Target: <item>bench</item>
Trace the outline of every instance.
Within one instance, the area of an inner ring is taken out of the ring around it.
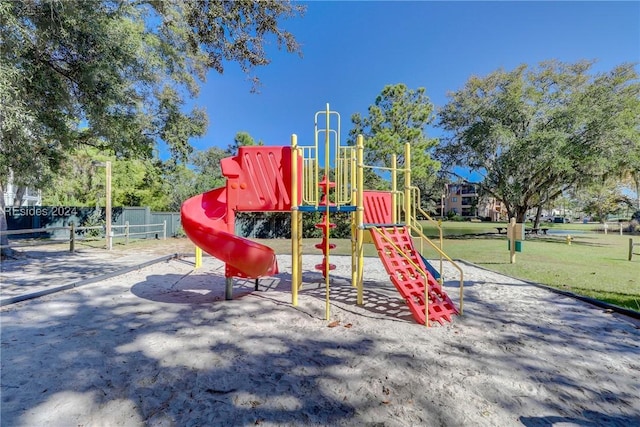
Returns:
[[[540,230],[541,232],[542,230],[542,234],[546,235],[549,228],[527,228],[525,229],[525,233],[526,235],[533,234],[538,235]],[[507,227],[495,227],[498,232],[498,234],[502,234],[503,229],[504,230],[506,234]]]
[[[541,231],[543,233],[541,234],[547,235],[547,230],[548,232],[549,228],[528,228],[526,229],[525,230],[525,234],[528,235],[532,234],[535,235],[539,235]]]

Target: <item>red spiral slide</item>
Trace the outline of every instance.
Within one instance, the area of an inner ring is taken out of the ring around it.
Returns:
[[[274,251],[269,247],[234,234],[235,222],[235,212],[287,212],[291,210],[291,148],[284,146],[254,146],[240,148],[237,156],[221,159],[222,174],[227,178],[226,186],[192,197],[184,202],[181,209],[181,220],[184,231],[194,244],[209,254],[226,263],[225,277],[255,278],[277,274],[278,268]],[[300,189],[302,184],[300,174],[297,178]]]
[[[226,263],[228,273],[231,267],[236,272],[232,276],[252,278],[277,274],[277,263],[274,251],[269,247],[235,235],[228,232],[225,217],[227,211],[226,196],[226,188],[222,187],[193,197],[184,202],[181,209],[181,218],[184,231],[193,242],[204,251]]]

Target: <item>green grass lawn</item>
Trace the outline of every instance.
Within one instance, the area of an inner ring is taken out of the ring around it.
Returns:
[[[497,238],[449,239],[445,240],[445,250],[452,258],[465,260],[507,275],[565,290],[635,310],[640,312],[640,256],[635,256],[632,261],[628,261],[628,236],[586,233],[572,235],[573,239],[571,245],[567,245],[565,236],[534,237],[524,241],[522,253],[516,253],[516,262],[511,265],[506,237]]]
[[[535,236],[524,241],[522,253],[516,253],[516,262],[511,264],[505,235],[496,236],[496,228],[500,224],[460,222],[444,222],[445,237],[444,250],[451,258],[464,260],[497,272],[579,294],[640,312],[640,255],[634,256],[632,261],[628,261],[628,236],[592,232],[595,224],[549,224],[551,229],[573,231],[571,245],[567,244],[566,235]],[[272,247],[279,253],[291,253],[290,240],[265,240],[264,243]],[[332,253],[346,255],[350,254],[350,241],[342,239],[331,239],[338,246]],[[314,246],[320,239],[304,239],[303,250],[305,254],[320,254]],[[365,245],[365,256],[376,256],[376,249],[371,245]],[[428,258],[437,258],[434,251],[426,250],[424,255]],[[434,229],[427,228],[426,232],[429,236],[436,234]],[[634,240],[640,241],[640,236],[634,236]]]

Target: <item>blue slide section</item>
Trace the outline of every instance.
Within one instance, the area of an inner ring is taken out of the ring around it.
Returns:
[[[421,253],[420,256],[422,259],[428,271],[436,280],[440,280],[440,274],[428,261]]]

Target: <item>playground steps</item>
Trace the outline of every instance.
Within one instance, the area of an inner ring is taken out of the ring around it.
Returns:
[[[428,271],[420,255],[415,248],[411,236],[406,227],[388,227],[372,228],[370,232],[378,253],[393,284],[405,300],[415,320],[421,324],[425,324],[425,287],[427,285],[429,322],[438,322],[442,324],[446,321],[452,322],[451,316],[459,312],[440,285]],[[401,254],[393,245],[403,252],[406,257]],[[414,265],[409,262],[408,257]],[[427,279],[425,284],[425,274]]]

